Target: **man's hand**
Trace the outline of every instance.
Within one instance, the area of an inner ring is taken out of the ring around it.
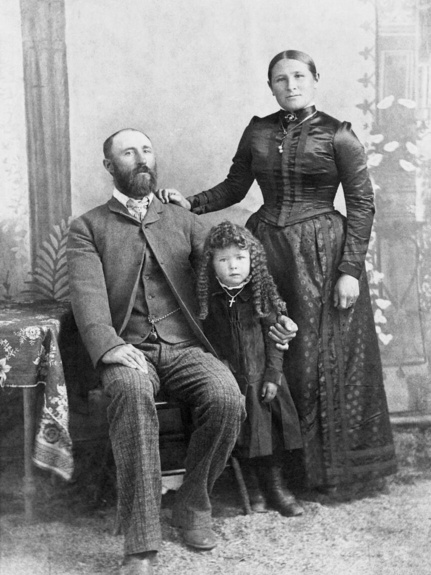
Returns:
[[[279,387],[275,384],[270,382],[264,382],[262,389],[262,393],[261,394],[262,400],[264,403],[268,403],[274,399],[277,394],[278,388]]]
[[[102,356],[101,361],[106,364],[120,364],[140,371],[146,374],[148,373],[148,366],[143,352],[130,344],[124,344],[111,349]]]
[[[296,332],[298,331],[298,327],[289,317],[284,315],[280,315],[277,319],[278,320],[276,324],[270,327],[269,333],[269,337],[275,341],[277,349],[284,351],[288,350],[289,346],[289,342],[296,336]]]
[[[357,299],[359,295],[359,281],[355,278],[347,274],[342,274],[338,280],[335,286],[334,291],[334,306],[340,309],[347,309],[355,304]]]
[[[172,203],[190,211],[191,209],[191,204],[178,190],[174,189],[162,189],[156,191],[156,195],[161,202],[166,204],[168,203]]]

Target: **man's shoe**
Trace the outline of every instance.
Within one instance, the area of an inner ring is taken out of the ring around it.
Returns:
[[[149,552],[134,555],[136,554],[126,556],[120,571],[120,575],[154,575],[153,565],[156,565],[158,561],[156,552]]]
[[[215,534],[212,529],[207,527],[208,528],[200,528],[190,529],[180,528],[179,530],[185,544],[193,548],[200,550],[210,550],[216,547],[218,543],[217,538]]]

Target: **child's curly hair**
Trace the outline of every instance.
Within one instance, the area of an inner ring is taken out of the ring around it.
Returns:
[[[208,302],[211,282],[215,279],[213,264],[213,257],[216,250],[234,246],[248,250],[250,254],[250,263],[251,277],[250,281],[253,297],[254,310],[259,317],[265,317],[272,311],[279,313],[287,313],[286,304],[281,299],[273,279],[267,268],[267,262],[264,248],[258,239],[254,237],[250,231],[242,226],[233,223],[228,220],[212,227],[205,241],[203,252],[198,269],[197,288],[197,294],[200,312],[199,319],[205,319],[208,314]]]

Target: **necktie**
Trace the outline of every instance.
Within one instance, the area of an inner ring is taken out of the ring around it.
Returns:
[[[141,222],[147,211],[149,203],[149,199],[150,198],[146,197],[139,200],[134,199],[130,198],[127,202],[127,208],[130,214],[135,217]]]

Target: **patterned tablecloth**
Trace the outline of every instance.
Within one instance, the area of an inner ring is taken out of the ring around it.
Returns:
[[[55,302],[33,302],[29,304],[2,304],[0,311],[0,385],[14,387],[33,387],[44,383],[44,397],[41,413],[38,415],[33,455],[33,461],[38,467],[51,470],[67,480],[71,478],[73,470],[72,443],[68,428],[69,420],[69,407],[62,361],[59,349],[59,337],[62,324],[71,317],[70,304]]]

